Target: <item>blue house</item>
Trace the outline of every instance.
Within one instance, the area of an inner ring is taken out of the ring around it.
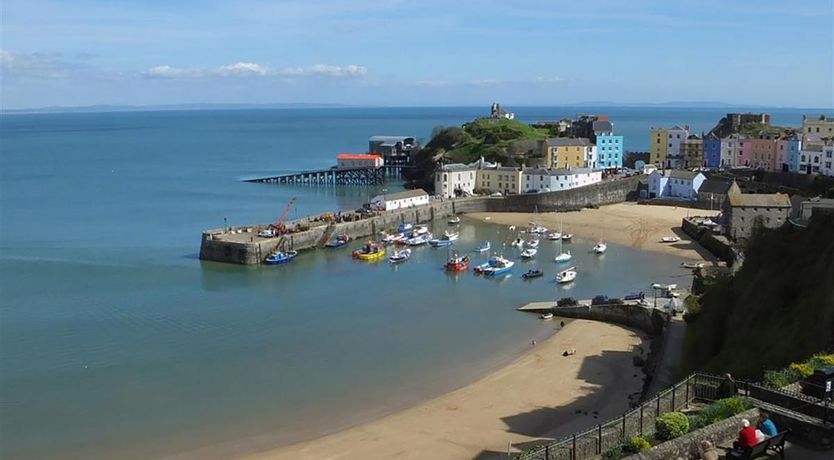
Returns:
[[[703,138],[704,159],[706,167],[711,168],[718,168],[721,163],[721,139],[713,133],[710,133]]]
[[[604,169],[611,168],[622,168],[623,162],[623,136],[610,134],[602,134],[597,136],[597,166]]]

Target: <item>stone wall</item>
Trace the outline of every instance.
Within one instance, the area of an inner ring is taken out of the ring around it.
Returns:
[[[758,414],[758,409],[752,409],[745,412],[674,439],[657,445],[646,451],[625,458],[629,460],[655,460],[698,459],[698,443],[704,440],[708,440],[715,446],[725,446],[732,445],[732,441],[736,438],[741,426],[741,419],[755,420]]]
[[[730,241],[724,235],[716,235],[709,228],[700,226],[685,218],[682,221],[681,227],[684,232],[695,240],[703,247],[709,251],[718,258],[730,264],[734,263],[736,258]]]
[[[588,306],[557,307],[553,309],[555,315],[570,318],[576,318],[615,323],[643,331],[653,336],[661,335],[669,318],[667,313],[657,309],[631,305],[596,305]]]

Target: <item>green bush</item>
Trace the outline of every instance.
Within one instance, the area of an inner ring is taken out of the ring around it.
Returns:
[[[810,365],[806,363],[793,363],[789,365],[789,370],[798,374],[803,378],[806,378],[812,375],[815,369]]]
[[[705,407],[702,411],[696,418],[694,425],[699,428],[705,426],[710,425],[738,414],[752,408],[752,404],[747,400],[739,397],[733,397],[716,401]]]
[[[811,358],[810,363],[815,369],[818,369],[825,366],[834,366],[834,354],[819,353],[815,355]]]
[[[788,370],[784,370],[782,371],[765,371],[763,378],[763,382],[768,386],[776,388],[781,388],[801,380],[801,375],[795,372]]]
[[[623,449],[620,445],[616,447],[612,448],[607,451],[603,454],[603,460],[617,460],[623,457],[624,454]]]
[[[698,317],[701,311],[701,307],[700,302],[698,297],[693,295],[688,295],[684,301],[685,308],[686,310],[682,318],[688,323],[693,323]]]
[[[624,446],[623,445],[623,450],[630,453],[638,453],[649,449],[651,446],[648,440],[640,436],[633,436],[627,440]]]
[[[687,416],[680,412],[669,412],[659,416],[656,421],[656,433],[659,440],[670,440],[678,437],[688,432],[689,430],[689,420]]]

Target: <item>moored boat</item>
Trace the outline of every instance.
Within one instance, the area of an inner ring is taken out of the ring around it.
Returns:
[[[540,315],[540,317],[541,319],[546,320],[552,319],[554,317],[553,313],[547,312]]]
[[[547,232],[548,230],[547,228],[536,224],[531,222],[531,225],[528,230],[529,233],[538,234],[543,234]]]
[[[680,238],[676,236],[665,236],[661,238],[661,242],[666,243],[671,243],[680,241]]]
[[[562,238],[562,234],[559,232],[552,232],[548,234],[547,234],[546,238],[549,240],[559,240]]]
[[[375,261],[380,259],[385,256],[385,249],[381,244],[368,241],[363,247],[353,252],[353,257],[360,260],[367,261]]]
[[[459,233],[455,232],[449,232],[448,230],[439,238],[433,239],[429,241],[429,244],[436,247],[440,247],[449,246],[453,244],[453,242],[459,238]]]
[[[567,283],[573,281],[577,277],[577,273],[575,267],[571,267],[556,274],[556,279],[555,279],[557,283]]]
[[[456,216],[454,216],[448,220],[448,223],[454,225],[459,224],[461,220],[460,217]]]
[[[524,243],[526,247],[533,248],[537,248],[539,245],[539,240],[537,239],[533,239]]]
[[[525,272],[527,273],[522,274],[522,278],[527,279],[542,277],[544,273],[541,269],[532,269]]]
[[[417,246],[425,244],[429,242],[434,236],[430,233],[418,235],[407,239],[405,243],[410,246]]]
[[[290,261],[295,258],[298,254],[298,252],[293,250],[288,251],[278,251],[274,252],[264,259],[264,264],[269,265],[273,265],[285,263]]]
[[[463,271],[468,269],[470,265],[470,256],[460,256],[456,253],[450,257],[445,265],[446,271]]]
[[[490,241],[484,241],[484,242],[477,246],[473,251],[481,253],[489,251],[491,249],[491,245]]]
[[[704,264],[699,262],[682,262],[681,265],[683,268],[690,269],[700,269],[704,267]]]
[[[483,273],[488,276],[496,276],[505,274],[510,272],[515,263],[502,257],[499,256],[494,258],[494,263],[490,263],[490,266],[483,270]]]
[[[385,244],[393,244],[405,238],[403,233],[397,233],[393,234],[383,233],[382,243]]]
[[[344,234],[336,236],[325,244],[326,247],[337,248],[345,246],[350,241],[350,237]]]
[[[603,254],[607,249],[607,245],[604,241],[600,240],[592,249],[595,254]]]
[[[428,226],[424,225],[417,225],[413,227],[412,231],[412,235],[414,236],[428,234],[429,230]]]
[[[520,253],[521,258],[528,259],[535,257],[537,253],[537,249],[535,248],[528,248],[523,251]]]
[[[521,237],[517,237],[511,244],[511,246],[516,247],[522,247],[525,243],[525,242]]]
[[[561,238],[563,242],[564,241],[569,241],[572,239],[573,235],[573,234],[568,233],[566,234],[562,234]]]
[[[412,230],[413,226],[411,223],[407,223],[403,222],[398,225],[397,231],[401,233],[403,233],[408,232]]]
[[[409,259],[411,255],[411,249],[402,249],[394,252],[390,257],[389,255],[389,261],[392,263],[398,263],[403,262]]]
[[[558,263],[562,263],[570,261],[572,258],[570,251],[565,252],[561,253],[555,257],[554,261]]]

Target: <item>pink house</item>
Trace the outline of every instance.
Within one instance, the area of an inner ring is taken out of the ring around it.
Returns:
[[[753,139],[740,139],[739,142],[739,147],[737,150],[737,156],[735,162],[735,167],[748,167],[751,165],[752,161],[754,144]]]

